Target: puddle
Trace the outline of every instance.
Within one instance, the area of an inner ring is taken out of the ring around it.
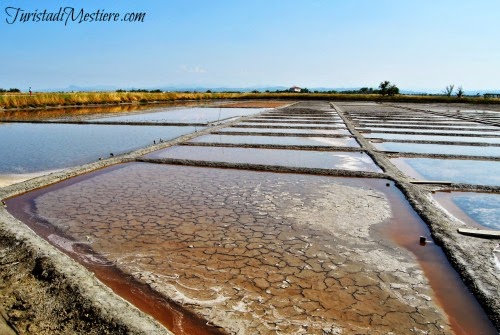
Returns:
[[[357,141],[353,138],[347,137],[343,138],[341,137],[337,138],[323,137],[297,137],[277,136],[229,135],[203,135],[188,142],[201,143],[246,144],[279,145],[289,145],[312,146],[322,146],[327,147],[331,146],[342,147],[360,147]]]
[[[246,116],[259,113],[269,109],[261,108],[208,108],[196,107],[198,108],[187,108],[162,110],[160,109],[151,113],[146,113],[105,118],[96,119],[92,121],[99,122],[149,122],[153,123],[170,122],[195,123],[203,123],[214,122],[240,116]]]
[[[170,148],[152,153],[145,156],[146,158],[157,159],[167,158],[206,161],[235,163],[248,164],[261,164],[275,166],[281,166],[328,169],[337,169],[355,171],[382,172],[382,170],[376,166],[369,156],[361,152],[343,152],[339,151],[333,152],[298,150],[266,149],[249,148],[190,146],[176,146]]]
[[[96,161],[101,157],[109,157],[110,153],[119,154],[138,149],[152,144],[160,139],[167,140],[175,138],[185,134],[192,133],[203,128],[186,127],[126,126],[90,125],[56,124],[2,123],[0,123],[0,174],[20,174],[71,167]]]
[[[394,158],[389,160],[398,167],[402,171],[412,178],[433,181],[448,181],[456,183],[461,183],[477,185],[500,186],[500,176],[498,172],[500,169],[500,162],[496,161],[468,160],[444,159],[420,158]]]
[[[351,135],[351,133],[346,129],[319,130],[313,129],[290,129],[282,128],[284,129],[261,128],[248,128],[230,127],[228,128],[224,128],[219,131],[219,133],[270,133],[293,134],[298,134],[296,133],[305,134],[313,134],[321,135],[319,134],[332,135]]]
[[[468,192],[438,192],[432,195],[446,210],[462,221],[477,228],[500,230],[500,194]]]
[[[385,151],[390,151],[410,153],[435,154],[450,155],[478,156],[499,157],[500,155],[500,147],[490,146],[469,146],[451,145],[429,144],[408,143],[390,142],[386,142],[382,143],[372,143],[378,150]]]
[[[130,276],[128,291],[142,292],[148,286],[180,304],[184,304],[212,322],[235,334],[352,334],[357,333],[394,334],[414,333],[451,334],[446,317],[440,311],[436,301],[443,302],[455,334],[492,334],[496,333],[437,247],[430,243],[422,248],[418,243],[418,236],[429,233],[422,230],[425,226],[394,186],[386,187],[386,180],[338,178],[150,164],[131,163],[76,178],[7,201],[9,211],[28,220],[31,227],[39,233],[49,225],[57,227],[56,233],[45,233],[47,238],[93,269],[117,269],[117,273],[106,272],[109,277],[96,274],[104,282]],[[431,282],[433,290],[412,256],[382,239],[381,232],[388,232],[400,244],[415,252]],[[90,252],[79,252],[78,244],[85,244],[102,257],[80,257]],[[171,325],[183,320],[182,316],[169,315]],[[388,220],[392,222],[389,226],[378,224]],[[118,287],[118,294],[126,288]]]
[[[495,138],[493,137],[471,137],[449,136],[427,135],[394,134],[388,133],[368,133],[363,136],[369,138],[389,139],[398,140],[408,140],[431,141],[461,142],[483,143],[500,144],[500,137]]]

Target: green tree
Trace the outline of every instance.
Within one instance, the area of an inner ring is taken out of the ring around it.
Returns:
[[[393,96],[397,94],[399,94],[399,88],[395,85],[390,85],[392,84],[388,81],[384,81],[380,83],[379,88],[379,93],[383,96],[387,95],[389,96]]]
[[[457,90],[456,96],[459,98],[462,98],[464,94],[464,91],[462,87],[463,86],[459,86]]]
[[[398,87],[394,85],[390,85],[387,90],[387,94],[390,96],[395,96],[393,95],[399,94],[399,89]]]
[[[384,96],[385,95],[387,95],[387,91],[390,84],[390,82],[388,81],[384,81],[382,82],[381,82],[379,86],[380,94]]]

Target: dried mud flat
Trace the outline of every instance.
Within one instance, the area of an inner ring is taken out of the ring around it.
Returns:
[[[78,241],[88,241],[94,249],[127,273],[203,316],[211,322],[234,334],[314,334],[359,333],[384,334],[390,332],[403,333],[408,331],[450,334],[446,318],[433,300],[433,294],[422,272],[410,255],[387,243],[382,243],[370,233],[372,227],[389,219],[391,211],[385,195],[369,187],[359,188],[334,182],[332,178],[271,173],[141,164],[134,164],[37,197],[35,201],[38,214]],[[56,245],[70,243],[57,236],[48,236]]]
[[[58,227],[58,233],[46,237],[51,243],[92,263],[92,255],[86,255],[78,246],[88,246],[105,257],[114,266],[200,315],[232,334],[453,334],[450,324],[413,254],[389,241],[381,231],[390,224],[396,204],[383,179],[355,180],[287,173],[277,173],[157,164],[149,163],[127,163],[111,169],[93,173],[77,182],[64,183],[40,193],[32,199],[30,210],[42,221]],[[2,298],[0,327],[21,334],[90,333],[103,334],[136,333],[159,334],[168,332],[155,321],[115,295],[87,271],[51,246],[0,207],[0,294]],[[405,189],[405,176],[384,166],[384,154],[369,152],[389,175],[397,180],[419,213],[429,216],[425,191]],[[13,186],[6,193],[12,194],[64,178],[64,173]],[[333,111],[326,103],[307,103],[287,110],[298,114],[321,110]],[[130,158],[113,160],[117,163],[130,162]],[[445,229],[434,229],[439,236]]]

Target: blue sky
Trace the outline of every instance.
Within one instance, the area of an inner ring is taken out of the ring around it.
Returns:
[[[0,0],[0,27],[2,48],[0,54],[0,88],[18,87],[24,90],[31,86],[36,90],[67,87],[71,85],[87,86],[106,85],[121,87],[151,88],[172,85],[216,87],[290,86],[313,87],[376,87],[382,80],[389,80],[404,90],[442,90],[448,84],[462,85],[465,90],[500,89],[500,0],[461,1],[439,0],[400,1],[392,0],[301,0],[261,0],[245,1],[229,0],[197,1],[183,0],[143,1],[121,0],[114,3],[94,0],[78,1]],[[120,13],[143,12],[147,15],[142,23],[110,22],[79,23],[75,22],[16,22],[8,24],[7,7],[21,8],[26,12],[55,12],[66,6],[91,13],[100,10]]]

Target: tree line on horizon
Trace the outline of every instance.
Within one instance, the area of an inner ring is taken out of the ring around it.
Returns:
[[[300,91],[296,91],[291,89],[277,90],[273,91],[267,90],[263,92],[256,90],[251,91],[250,93],[297,93],[340,94],[354,94],[371,95],[394,96],[400,94],[400,89],[395,84],[391,84],[391,82],[386,80],[379,84],[378,88],[367,87],[363,87],[353,90],[344,90],[340,91],[334,90],[316,90],[312,91],[307,88],[300,88]],[[462,86],[460,86],[455,90],[455,84],[449,84],[445,88],[440,94],[431,94],[425,93],[411,94],[409,95],[432,96],[445,96],[450,97],[454,95],[458,98],[464,97],[465,93]],[[154,89],[150,90],[144,89],[131,89],[127,90],[123,89],[119,89],[114,92],[121,93],[125,93],[129,92],[136,93],[164,93],[164,91],[160,89]],[[226,91],[214,92],[209,89],[204,92],[196,91],[184,91],[178,93],[246,93],[241,91]],[[21,93],[21,90],[17,88],[4,89],[0,87],[0,93]],[[295,86],[293,89],[297,89]],[[479,96],[479,92],[478,94],[475,96]]]

